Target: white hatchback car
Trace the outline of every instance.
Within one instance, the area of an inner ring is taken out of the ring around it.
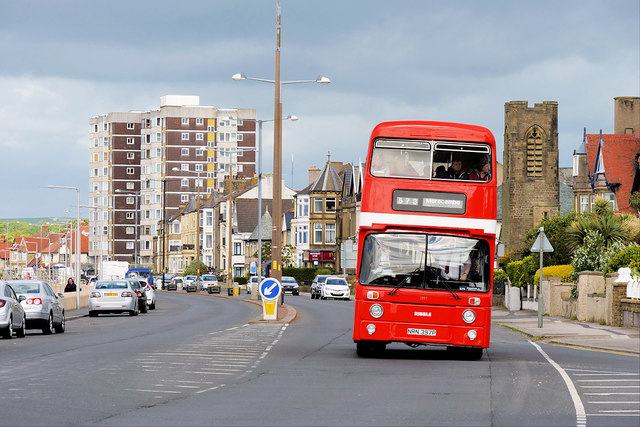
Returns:
[[[350,290],[348,282],[344,278],[336,276],[330,276],[326,278],[324,285],[321,288],[321,299],[325,299],[329,298],[349,300],[350,298]]]

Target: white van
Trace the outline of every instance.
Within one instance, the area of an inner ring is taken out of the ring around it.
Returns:
[[[257,286],[260,284],[261,280],[259,282],[258,277],[259,276],[251,276],[246,286],[247,288],[247,294],[251,294],[252,290],[254,289],[258,290]],[[266,279],[263,275],[262,280]]]

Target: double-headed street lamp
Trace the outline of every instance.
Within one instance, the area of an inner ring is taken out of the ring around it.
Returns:
[[[79,187],[49,185],[48,185],[44,188],[58,189],[62,189],[75,190],[77,194],[77,205],[76,203],[77,210],[76,225],[76,252],[75,275],[76,291],[76,309],[80,308],[80,264],[81,250],[80,235],[81,231],[80,222],[80,191]]]
[[[276,26],[277,35],[275,80],[249,77],[244,74],[236,74],[231,77],[234,81],[247,80],[252,80],[274,84],[275,89],[274,122],[274,158],[273,173],[274,177],[273,186],[273,204],[272,249],[272,276],[280,281],[282,272],[281,259],[281,249],[282,233],[281,229],[282,211],[282,122],[282,104],[280,98],[281,86],[287,84],[310,83],[315,83],[326,84],[330,83],[330,79],[326,77],[319,77],[314,80],[306,80],[280,81],[280,5],[278,0],[277,28]]]
[[[6,252],[8,259],[8,269],[10,273],[11,271],[11,252],[8,244],[9,242],[9,224],[12,223],[18,223],[21,221],[6,221],[6,233],[5,240],[6,248]],[[14,242],[15,244],[15,239]]]

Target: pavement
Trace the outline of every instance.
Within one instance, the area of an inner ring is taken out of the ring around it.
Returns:
[[[543,316],[542,328],[538,328],[538,312],[531,310],[510,311],[500,307],[492,307],[492,322],[522,333],[534,341],[538,341],[584,348],[628,354],[640,355],[640,329],[608,326],[597,323],[575,321],[561,317]]]
[[[538,316],[537,311],[530,310],[510,311],[504,308],[493,306],[492,311],[492,321],[496,324],[516,331],[528,336],[531,340],[590,349],[636,355],[640,356],[640,329],[608,326],[589,322],[580,322],[560,317],[543,316],[543,327],[538,329]],[[261,320],[261,314],[250,323],[291,323],[297,318],[297,310],[286,303],[278,307],[278,319],[271,321]],[[261,301],[250,299],[249,295],[244,294],[229,296],[220,294],[212,295],[198,292],[198,295],[231,299],[236,299],[258,306],[262,305]],[[66,312],[66,319],[71,320],[82,317],[88,316],[88,308],[83,308]],[[285,300],[290,297],[286,295]]]

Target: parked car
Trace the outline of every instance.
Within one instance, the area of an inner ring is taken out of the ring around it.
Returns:
[[[310,291],[311,295],[311,299],[316,299],[320,298],[321,290],[321,288],[324,283],[324,282],[329,275],[317,275],[313,280],[312,282]]]
[[[175,276],[167,285],[167,290],[170,291],[177,291],[179,286],[182,288],[183,281],[183,277],[179,276]]]
[[[133,279],[128,279],[138,298],[138,305],[140,313],[146,313],[148,310],[147,298],[146,289],[146,282],[143,281],[136,278],[131,278]]]
[[[125,279],[115,279],[111,280],[99,280],[91,291],[89,298],[89,317],[95,317],[100,313],[110,313],[127,312],[132,316],[138,315],[139,311],[139,300],[133,285],[134,281]]]
[[[200,286],[200,290],[208,290],[209,293],[221,293],[221,288],[218,282],[217,277],[213,274],[206,274],[201,276]]]
[[[0,334],[6,339],[11,339],[15,330],[16,337],[26,337],[26,315],[18,297],[12,287],[5,281],[0,281]]]
[[[150,284],[145,281],[141,281],[140,278],[137,279],[142,282],[141,283],[141,284],[145,289],[145,291],[147,299],[147,306],[149,310],[154,310],[156,307],[156,301],[155,290]]]
[[[155,286],[153,277],[151,272],[149,268],[143,267],[137,267],[133,268],[129,268],[125,274],[125,278],[138,278],[138,277],[146,279],[149,284],[153,287]]]
[[[282,290],[283,293],[289,292],[293,295],[299,295],[299,285],[297,281],[294,277],[288,276],[282,276],[281,280]]]
[[[255,289],[259,289],[257,288],[261,281],[265,279],[264,275],[259,281],[258,276],[251,276],[248,281],[246,287],[247,294],[251,294],[252,290]]]
[[[325,299],[329,298],[350,300],[350,290],[348,282],[344,278],[336,276],[328,276],[321,288],[321,299]]]
[[[26,314],[26,325],[28,329],[41,329],[43,334],[62,333],[65,331],[65,314],[63,306],[59,300],[65,296],[61,293],[56,295],[53,290],[46,282],[38,280],[13,280],[8,282],[21,300],[21,304]],[[24,299],[20,298],[22,295]]]
[[[196,292],[198,291],[197,286],[197,276],[195,275],[186,275],[188,276],[184,276],[184,279],[182,285],[182,289],[188,292]]]

